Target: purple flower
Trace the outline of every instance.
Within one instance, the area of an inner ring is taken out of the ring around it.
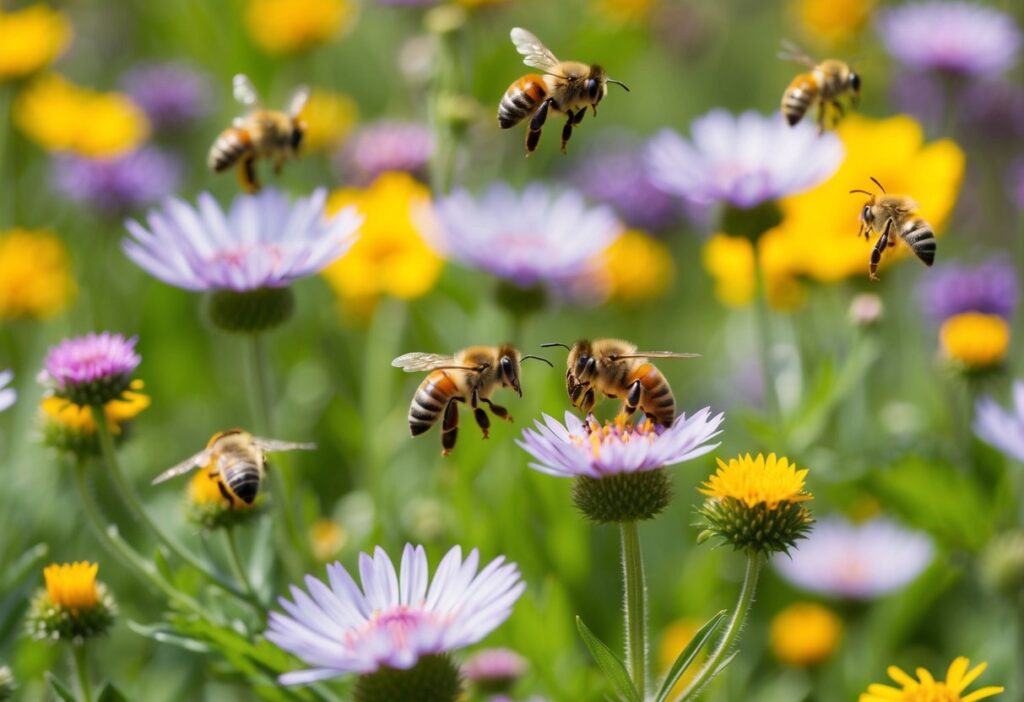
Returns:
[[[137,337],[127,339],[122,335],[105,332],[101,334],[90,333],[84,336],[66,339],[48,351],[39,380],[58,396],[66,398],[79,405],[103,405],[110,400],[119,398],[130,385],[132,374],[142,360],[135,350]]]
[[[889,53],[901,63],[917,69],[947,71],[975,76],[994,75],[1011,68],[1014,64],[1021,45],[1021,34],[1012,17],[1004,12],[972,2],[947,2],[935,0],[927,2],[917,2],[883,10],[879,15],[878,26],[882,41]]]
[[[527,664],[526,660],[513,650],[502,648],[493,648],[479,651],[472,655],[462,666],[462,672],[466,679],[476,683],[480,683],[489,688],[493,685],[509,685],[524,674]]]
[[[878,518],[859,525],[852,524],[841,518],[829,517],[818,521],[809,535],[786,556],[781,555],[774,557],[773,564],[782,577],[798,588],[827,596],[854,599],[872,599],[902,588],[914,580],[933,561],[934,547],[927,534],[909,530],[888,519]]]
[[[309,594],[294,586],[290,589],[294,602],[280,597],[280,603],[287,613],[271,612],[266,639],[305,661],[312,668],[281,675],[282,684],[300,684],[350,673],[367,674],[386,668],[405,670],[413,668],[421,657],[446,653],[479,642],[510,616],[513,605],[525,588],[516,565],[499,557],[478,572],[479,555],[475,548],[464,561],[458,545],[446,554],[429,583],[428,563],[423,546],[405,545],[398,574],[386,553],[379,546],[372,557],[364,553],[359,558],[361,589],[339,562],[327,567],[329,586],[309,575],[305,579]]]
[[[100,212],[110,214],[155,202],[175,192],[181,179],[182,165],[177,157],[156,147],[146,146],[128,154],[110,159],[93,159],[70,155],[57,155],[53,161],[53,180],[57,189],[70,200],[89,206]]]
[[[841,141],[832,133],[819,135],[816,127],[807,121],[790,128],[779,114],[764,116],[752,111],[736,116],[718,108],[695,120],[691,126],[691,140],[686,140],[673,130],[664,129],[653,137],[647,146],[647,162],[653,182],[665,191],[699,204],[727,204],[740,208],[749,208],[809,189],[831,176],[841,163],[844,151]]]
[[[13,379],[13,372],[10,370],[0,372],[0,412],[7,410],[15,403],[17,395],[16,391],[13,387],[8,387],[11,383]]]
[[[974,431],[979,438],[1015,460],[1024,462],[1024,381],[1016,380],[1013,385],[1013,407],[1006,411],[990,397],[986,396],[977,402],[975,409]]]
[[[1010,167],[1008,182],[1009,196],[1018,209],[1024,210],[1024,158],[1019,158]]]
[[[683,414],[677,417],[671,427],[654,426],[648,419],[634,424],[618,421],[603,428],[592,416],[585,423],[567,410],[564,425],[545,413],[543,422],[535,420],[535,429],[527,428],[516,443],[538,461],[528,465],[535,470],[558,477],[587,477],[597,479],[618,474],[650,471],[691,460],[710,452],[720,444],[706,443],[719,434],[724,415],[720,413],[712,417],[710,408],[705,408],[688,418]]]
[[[921,282],[919,295],[923,309],[932,322],[938,324],[955,315],[965,312],[978,312],[997,315],[1009,320],[1012,316],[1018,300],[1018,280],[1015,268],[1011,263],[1000,260],[992,260],[982,264],[971,266],[956,264],[941,265]]]
[[[234,201],[229,212],[225,213],[210,194],[201,193],[196,208],[175,197],[166,200],[162,209],[149,211],[146,221],[148,228],[131,219],[125,224],[132,237],[122,241],[122,248],[130,259],[155,277],[171,285],[193,291],[230,290],[241,292],[270,287],[284,287],[297,279],[317,273],[344,253],[353,242],[363,219],[351,206],[329,217],[324,214],[326,191],[318,188],[311,196],[291,202],[287,196],[273,189],[266,189],[256,195],[239,195]]]
[[[135,68],[123,76],[121,82],[122,88],[143,110],[157,129],[177,129],[187,126],[210,113],[212,93],[211,83],[207,75],[184,64],[173,62],[151,64]]]
[[[437,229],[430,241],[443,254],[474,268],[485,270],[521,288],[544,284],[557,292],[570,293],[580,280],[597,274],[600,263],[598,257],[622,232],[622,226],[609,207],[588,207],[580,194],[571,190],[556,194],[544,185],[534,183],[518,194],[503,182],[491,186],[482,196],[475,197],[462,189],[436,202]]]
[[[359,183],[368,183],[384,172],[397,171],[422,175],[433,154],[434,147],[432,134],[426,126],[415,122],[380,121],[360,129],[339,154],[336,165],[343,174],[349,174],[351,179]]]

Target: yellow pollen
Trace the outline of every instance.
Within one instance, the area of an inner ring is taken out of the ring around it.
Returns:
[[[91,609],[97,605],[100,599],[96,581],[99,565],[83,561],[67,564],[52,564],[43,569],[48,596],[53,606],[69,610],[74,614]]]
[[[749,454],[732,459],[727,464],[718,458],[718,469],[699,490],[709,497],[737,499],[752,508],[762,503],[773,510],[782,502],[792,503],[811,500],[813,496],[805,491],[806,469],[800,470],[785,457],[779,458],[773,453],[766,458],[762,453],[753,459]]]
[[[48,396],[41,401],[41,411],[47,421],[53,422],[68,430],[90,435],[97,431],[91,408],[74,404],[66,399],[52,396]],[[131,390],[125,392],[122,399],[112,400],[105,405],[105,414],[112,433],[116,435],[121,433],[123,424],[135,418],[151,404],[149,396],[139,392],[144,386],[143,381],[136,379],[131,383]]]

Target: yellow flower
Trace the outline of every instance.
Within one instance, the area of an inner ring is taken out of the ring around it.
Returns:
[[[806,34],[823,44],[831,45],[841,43],[850,39],[866,25],[874,5],[874,0],[794,0],[792,4],[793,10]]]
[[[510,0],[455,0],[456,3],[465,7],[472,8],[477,8],[500,5],[510,2]]]
[[[64,398],[49,396],[42,400],[41,409],[45,418],[62,429],[81,435],[94,435],[97,429],[90,407],[75,404]],[[134,379],[131,385],[131,390],[125,392],[123,398],[112,400],[105,405],[104,409],[107,421],[112,434],[117,435],[121,434],[123,425],[136,417],[150,405],[150,397],[138,391],[144,387],[142,380]]]
[[[54,316],[66,307],[75,293],[75,283],[71,276],[67,251],[60,239],[50,232],[43,230],[33,231],[21,229],[14,229],[0,235],[0,319],[37,318],[46,318]]]
[[[599,15],[613,22],[620,23],[636,23],[647,19],[659,0],[597,0],[596,9]]]
[[[356,9],[355,4],[349,0],[248,0],[245,17],[246,24],[254,42],[270,54],[285,54],[299,52],[328,42],[353,21]]]
[[[951,663],[944,681],[938,681],[925,669],[919,667],[916,671],[916,679],[895,666],[890,666],[887,671],[890,678],[900,685],[900,688],[879,684],[870,685],[867,692],[860,695],[859,702],[974,702],[1002,693],[1005,689],[1000,686],[988,686],[962,696],[967,687],[979,677],[987,667],[987,663],[981,663],[969,671],[970,661],[964,657],[958,657]]]
[[[603,272],[609,296],[626,302],[635,303],[657,298],[666,292],[675,274],[675,267],[670,250],[666,245],[643,232],[636,230],[628,230],[606,249],[602,256]]]
[[[347,138],[351,132],[358,115],[358,109],[354,100],[344,94],[321,90],[314,90],[300,115],[306,126],[303,142],[303,150],[314,151],[332,149]]]
[[[951,317],[942,324],[939,335],[943,353],[949,359],[972,369],[987,368],[1001,363],[1007,356],[1010,338],[1010,327],[1001,316],[972,312],[966,312]]]
[[[414,213],[422,213],[430,204],[430,191],[408,174],[389,172],[381,175],[366,189],[344,189],[333,192],[326,208],[331,213],[353,204],[365,218],[359,238],[346,254],[324,271],[327,281],[339,296],[358,307],[372,306],[379,296],[385,294],[402,299],[413,299],[426,294],[438,280],[444,261],[425,242],[414,219]]]
[[[697,619],[689,617],[685,617],[676,620],[669,624],[662,634],[660,645],[658,651],[658,660],[659,668],[662,674],[667,673],[678,657],[697,633],[704,623]],[[704,657],[702,653],[689,668],[684,672],[668,697],[672,699],[678,696],[695,675],[700,666],[700,660]]]
[[[104,93],[74,85],[58,75],[53,74],[37,79],[17,96],[13,109],[15,122],[26,135],[48,151],[72,151],[91,158],[116,156],[133,150],[143,142],[149,133],[149,123],[143,112],[125,95],[112,92]]]
[[[777,614],[771,622],[770,637],[772,651],[778,660],[788,665],[804,667],[815,665],[828,659],[834,651],[839,641],[842,631],[841,621],[832,611],[820,605],[809,602],[800,602],[789,606]]]
[[[718,471],[709,478],[700,491],[710,497],[735,499],[752,508],[762,503],[772,510],[782,502],[795,503],[812,499],[812,495],[804,491],[807,469],[799,470],[784,457],[778,458],[772,453],[766,458],[760,453],[755,459],[748,454],[730,460],[728,464],[717,458]]]
[[[720,233],[709,238],[703,249],[703,264],[715,282],[715,295],[723,304],[733,307],[742,307],[751,303],[756,293],[756,282],[753,244],[747,237],[735,237]],[[786,254],[785,250],[765,245],[765,238],[769,236],[769,231],[759,242],[766,279],[767,302],[774,308],[786,310],[796,308],[803,300],[803,292],[798,283],[788,276],[789,257],[779,255]]]
[[[72,36],[71,26],[64,14],[37,3],[12,12],[0,11],[0,81],[25,76],[51,64],[66,48]]]
[[[52,564],[43,569],[47,592],[51,604],[56,607],[67,609],[75,613],[88,610],[96,606],[100,600],[100,594],[97,587],[96,578],[98,571],[98,564],[81,561],[69,564]]]
[[[309,540],[313,557],[320,562],[326,562],[336,557],[348,540],[348,535],[342,526],[333,520],[322,518],[315,521],[309,530]]]

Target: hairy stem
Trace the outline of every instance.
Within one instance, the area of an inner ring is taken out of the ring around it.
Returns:
[[[620,526],[622,559],[624,580],[624,606],[626,641],[626,659],[630,675],[641,699],[645,698],[647,667],[647,620],[646,616],[647,596],[644,569],[637,522],[622,522]]]
[[[87,652],[87,647],[85,643],[80,644],[72,644],[72,656],[77,680],[80,694],[83,702],[93,702],[94,698],[92,685],[88,667]]]
[[[229,526],[223,529],[224,538],[230,566],[235,577],[242,589],[252,601],[258,602],[259,598],[248,576],[238,548],[234,527]]]
[[[755,319],[757,334],[756,346],[758,350],[758,357],[763,386],[764,399],[770,419],[780,432],[782,428],[782,414],[781,403],[778,396],[771,356],[773,343],[770,315],[767,299],[767,285],[758,241],[754,241],[753,245],[756,281],[755,312]]]

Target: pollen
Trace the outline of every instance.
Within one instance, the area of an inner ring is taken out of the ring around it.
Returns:
[[[805,491],[806,469],[800,470],[786,458],[777,458],[773,452],[767,458],[760,454],[754,459],[749,454],[732,459],[727,464],[718,458],[718,469],[699,491],[710,497],[735,499],[752,508],[762,504],[772,510],[782,503],[797,503],[812,499],[812,495]]]
[[[75,614],[91,610],[100,602],[100,596],[96,581],[98,570],[98,564],[83,561],[67,564],[52,564],[44,569],[44,575],[47,593],[53,606],[67,610]]]

